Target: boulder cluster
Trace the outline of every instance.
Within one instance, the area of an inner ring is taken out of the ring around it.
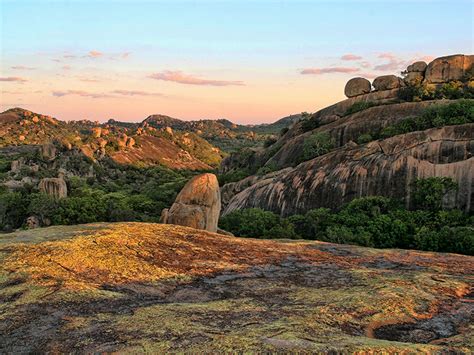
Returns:
[[[384,75],[375,78],[371,84],[369,80],[361,77],[352,78],[347,83],[344,91],[346,96],[350,98],[371,93],[371,92],[398,89],[406,85],[412,85],[418,83],[423,83],[429,85],[436,85],[464,79],[468,73],[472,73],[474,62],[474,55],[462,55],[460,54],[437,58],[428,64],[423,61],[418,61],[408,66],[403,73],[405,78],[401,78],[394,75]]]

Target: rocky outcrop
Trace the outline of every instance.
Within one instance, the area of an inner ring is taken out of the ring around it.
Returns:
[[[451,81],[462,80],[468,72],[472,72],[474,63],[474,55],[463,55],[460,54],[437,58],[428,64],[426,69],[424,82],[427,84],[433,84],[446,83]]]
[[[415,102],[376,106],[347,116],[342,117],[330,123],[317,128],[312,131],[297,135],[281,143],[281,148],[270,158],[266,161],[265,165],[273,165],[282,168],[294,165],[301,154],[305,140],[313,133],[327,133],[332,138],[335,147],[341,147],[352,141],[357,141],[362,134],[370,134],[375,135],[385,127],[400,121],[408,117],[414,117],[418,116],[429,106],[435,104],[446,104],[452,101],[447,100],[437,100],[435,101]]]
[[[52,143],[47,143],[40,146],[40,154],[42,159],[46,161],[51,161],[55,159],[56,157],[56,150],[57,152],[55,145]]]
[[[40,181],[38,187],[40,191],[56,198],[62,198],[67,197],[67,186],[65,181],[61,178],[45,178]]]
[[[380,76],[375,78],[372,84],[374,88],[375,91],[379,91],[396,89],[402,87],[403,83],[402,79],[394,75],[383,75],[385,76]]]
[[[169,210],[162,212],[161,222],[169,224],[175,224],[209,231],[216,232],[221,206],[221,200],[219,187],[217,177],[213,174],[207,173],[193,177],[184,187],[178,195],[175,201]]]
[[[450,204],[466,211],[474,210],[473,186],[474,182],[474,124],[466,124],[410,133],[356,147],[347,146],[301,164],[290,171],[275,178],[261,180],[237,194],[230,200],[223,214],[239,209],[257,207],[276,212],[284,216],[300,213],[304,213],[310,209],[321,207],[337,208],[355,198],[364,196],[379,195],[403,199],[410,205],[410,192],[412,182],[417,178],[425,178],[433,176],[451,177],[458,183],[459,189]]]
[[[353,97],[365,94],[370,93],[371,89],[371,84],[367,79],[359,77],[351,79],[347,82],[347,83],[344,90],[345,95],[350,98]]]

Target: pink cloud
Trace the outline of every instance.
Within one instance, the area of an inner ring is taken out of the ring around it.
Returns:
[[[38,69],[34,67],[30,67],[21,65],[16,65],[18,66],[12,66],[11,69],[20,70],[33,70]]]
[[[72,55],[68,54],[69,55],[64,55],[63,58],[72,59],[72,58],[76,58],[77,56],[76,55]]]
[[[363,61],[358,63],[362,68],[368,68],[372,65],[367,61]]]
[[[89,51],[84,57],[93,58],[98,58],[104,55],[103,54],[103,53],[99,51],[93,50]]]
[[[128,58],[130,56],[131,52],[125,52],[121,54],[120,57],[126,59],[124,58]]]
[[[373,79],[380,75],[378,75],[374,73],[359,73],[361,74],[357,74],[364,78],[371,79]]]
[[[400,58],[396,55],[392,53],[382,53],[378,55],[378,58],[384,59],[388,59],[388,62],[374,66],[374,69],[380,71],[394,71],[398,70],[403,69],[410,63]]]
[[[71,66],[67,65],[65,65],[61,68],[64,70],[70,70],[71,68]]]
[[[340,59],[346,61],[353,61],[362,59],[362,57],[354,54],[345,54],[347,55],[343,55]]]
[[[115,90],[110,92],[113,94],[115,94],[127,96],[164,96],[163,94],[159,93],[147,92],[143,91],[127,90]]]
[[[335,73],[354,73],[359,71],[359,69],[358,68],[348,67],[329,67],[325,68],[308,68],[304,69],[299,73],[305,75],[309,74],[312,75],[317,75]]]
[[[7,82],[20,82],[22,83],[27,81],[26,79],[19,77],[0,77],[0,81]]]
[[[88,97],[96,99],[97,98],[104,98],[111,97],[110,95],[102,93],[93,93],[80,90],[67,90],[65,91],[54,91],[53,90],[52,95],[58,97],[62,97],[71,95],[75,95],[83,97]]]
[[[147,77],[157,80],[171,81],[182,84],[195,85],[222,86],[243,86],[246,84],[241,81],[213,80],[198,78],[191,75],[187,75],[180,71],[164,71],[160,73],[153,73]]]

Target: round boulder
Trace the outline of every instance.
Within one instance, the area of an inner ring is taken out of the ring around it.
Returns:
[[[394,75],[383,75],[385,76],[380,76],[374,79],[373,83],[372,84],[376,92],[377,91],[390,90],[398,88],[401,86],[401,79]]]
[[[425,72],[425,71],[427,67],[427,63],[423,61],[418,61],[408,66],[406,71],[409,73],[412,72],[421,72],[421,73]]]
[[[221,207],[221,199],[219,186],[217,178],[214,174],[207,173],[193,177],[183,188],[178,195],[175,201],[169,210],[162,212],[161,221],[168,224],[175,224],[209,231],[216,232],[218,228],[217,226]]]
[[[356,77],[349,80],[346,84],[344,91],[345,95],[350,98],[356,96],[370,93],[371,89],[371,85],[370,81],[364,78],[360,77]]]

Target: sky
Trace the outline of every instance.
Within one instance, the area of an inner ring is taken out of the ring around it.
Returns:
[[[0,111],[17,106],[64,120],[86,119],[104,121],[110,118],[125,121],[139,121],[151,114],[163,114],[187,120],[226,118],[239,123],[251,124],[274,121],[288,115],[305,111],[312,112],[343,99],[344,85],[351,77],[362,76],[371,80],[378,75],[399,74],[410,63],[417,60],[429,61],[436,57],[458,53],[473,54],[473,0],[417,1],[338,1],[259,0],[143,1],[103,1],[99,0],[53,1],[0,0],[0,90]]]

